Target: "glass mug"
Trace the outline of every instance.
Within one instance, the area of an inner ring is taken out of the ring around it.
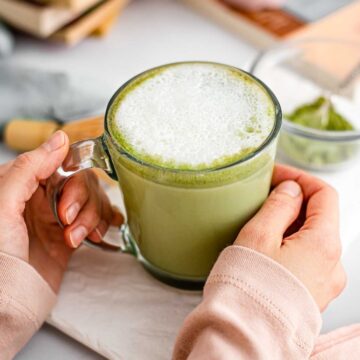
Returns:
[[[118,89],[111,99],[106,109],[104,134],[98,138],[81,141],[72,145],[63,164],[49,180],[47,186],[48,197],[57,220],[61,224],[57,212],[57,200],[64,184],[75,174],[86,169],[97,167],[103,169],[107,174],[118,182],[123,195],[126,210],[127,222],[121,226],[117,244],[109,243],[96,244],[86,239],[84,243],[92,247],[132,254],[136,257],[147,270],[160,280],[174,286],[191,289],[201,288],[221,250],[234,241],[240,229],[259,208],[265,200],[269,193],[278,136],[281,125],[281,111],[279,103],[273,94],[261,81],[239,69],[224,64],[213,64],[238,72],[255,83],[266,92],[274,107],[274,126],[268,137],[259,148],[244,158],[231,164],[208,170],[180,170],[166,168],[141,161],[125,150],[116,140],[110,125],[117,104],[127,90],[162,68],[174,66],[181,63],[166,65],[146,71],[132,78]]]

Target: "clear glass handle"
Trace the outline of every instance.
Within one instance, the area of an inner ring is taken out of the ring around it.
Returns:
[[[113,169],[111,161],[101,137],[82,141],[75,143],[70,146],[69,152],[62,165],[48,180],[46,185],[46,189],[51,208],[57,220],[61,227],[64,227],[59,217],[57,208],[58,206],[58,200],[62,190],[67,181],[78,172],[93,168],[101,168],[111,177],[116,179],[116,175]],[[93,248],[99,248],[104,250],[117,251],[134,254],[134,256],[136,252],[132,244],[126,240],[126,237],[121,236],[121,229],[118,236],[119,242],[117,243],[111,243],[103,242],[99,244],[93,242],[88,239],[84,239],[84,244]]]

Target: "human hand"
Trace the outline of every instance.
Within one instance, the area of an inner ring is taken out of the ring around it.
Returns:
[[[341,245],[339,233],[338,198],[335,190],[324,182],[317,178],[300,170],[282,165],[276,165],[272,183],[275,187],[262,207],[258,212],[241,230],[234,244],[251,248],[271,258],[285,267],[302,282],[309,291],[318,305],[322,312],[330,302],[342,292],[346,282],[346,275],[340,261],[341,251]]]
[[[229,4],[233,5],[242,9],[247,10],[254,11],[264,9],[274,8],[278,8],[282,6],[285,2],[285,0],[226,0]]]
[[[70,180],[64,187],[59,204],[58,211],[62,220],[67,225],[64,230],[59,227],[51,211],[44,187],[46,179],[51,176],[63,161],[68,151],[69,145],[67,136],[62,132],[57,132],[44,144],[35,150],[21,155],[14,160],[0,167],[0,251],[19,258],[33,266],[49,284],[56,293],[59,289],[62,277],[72,252],[88,234],[93,241],[101,241],[101,237],[106,231],[110,223],[114,221],[119,222],[119,214],[115,216],[106,196],[99,186],[95,175],[90,172],[80,173]]]

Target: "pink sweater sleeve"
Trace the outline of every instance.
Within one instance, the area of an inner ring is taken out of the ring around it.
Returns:
[[[56,296],[44,279],[37,273],[35,269],[25,262],[15,257],[0,252],[0,356],[1,360],[12,359],[15,355],[26,343],[39,328],[46,318],[51,309],[54,305],[56,300]]]
[[[205,287],[203,301],[187,318],[178,336],[174,351],[173,358],[177,360],[185,359],[306,359],[311,356],[321,325],[321,318],[317,306],[304,286],[287,270],[269,258],[245,247],[235,246],[230,246],[223,251],[210,274]]]

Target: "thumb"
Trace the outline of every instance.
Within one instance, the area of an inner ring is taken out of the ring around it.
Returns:
[[[270,194],[268,198],[258,212],[244,227],[241,231],[235,244],[259,248],[259,247],[273,245],[280,247],[285,232],[288,228],[296,219],[299,215],[301,208],[303,196],[300,185],[294,181],[287,180],[279,184]]]
[[[21,154],[16,159],[13,164],[4,176],[1,182],[0,193],[0,204],[7,204],[8,211],[23,211],[26,203],[37,189],[41,180],[44,180],[51,176],[64,160],[67,154],[69,146],[69,141],[67,135],[61,131],[57,131],[43,144],[35,150]]]

